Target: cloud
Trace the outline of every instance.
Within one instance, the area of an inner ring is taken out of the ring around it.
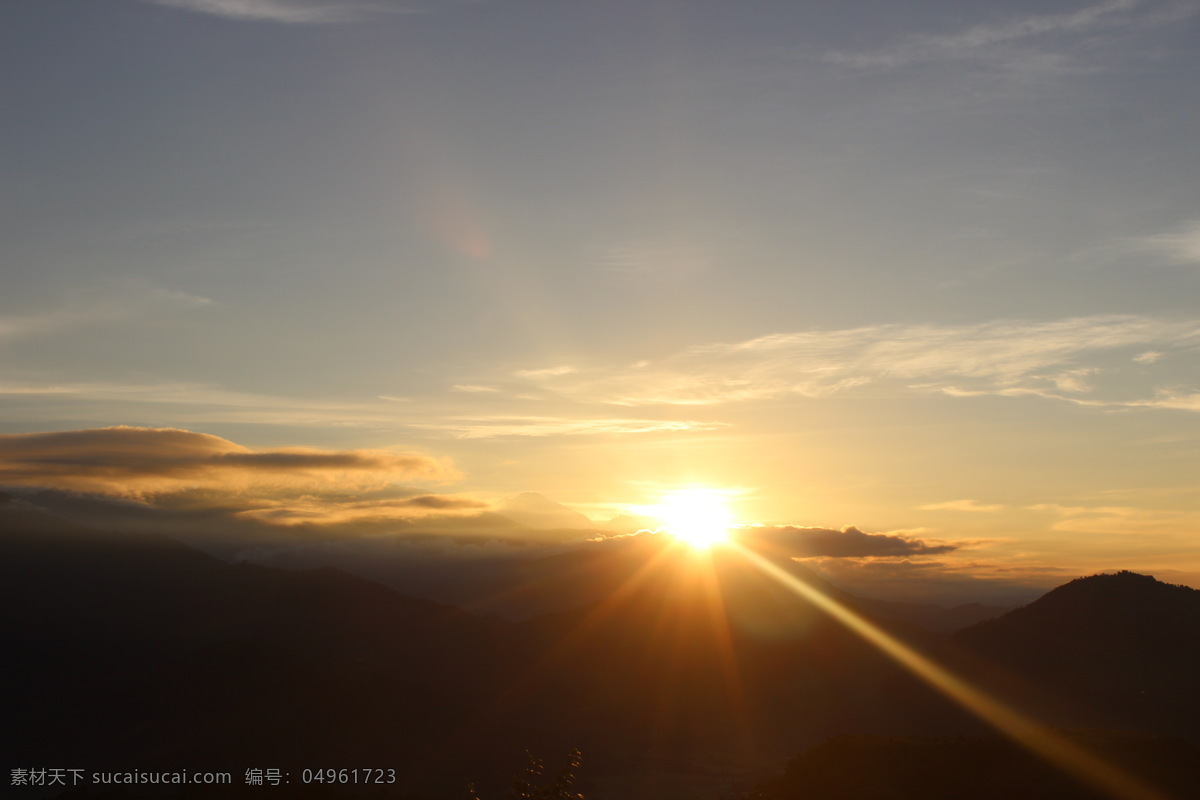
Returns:
[[[402,480],[447,480],[458,475],[445,461],[422,455],[366,450],[329,451],[310,448],[252,450],[216,436],[173,428],[116,427],[46,433],[0,435],[0,484],[36,486],[135,498],[164,493],[205,488],[233,491],[255,486],[328,487],[376,487]]]
[[[1180,225],[1171,230],[1149,236],[1128,240],[1128,244],[1131,249],[1154,253],[1166,259],[1172,265],[1200,265],[1200,219]]]
[[[976,25],[954,33],[914,35],[895,45],[873,51],[831,52],[824,56],[824,61],[859,68],[877,68],[890,69],[936,61],[959,60],[981,60],[993,55],[998,48],[1020,44],[1057,35],[1081,34],[1108,27],[1129,24],[1134,20],[1128,14],[1143,4],[1138,0],[1108,0],[1073,12],[1060,14],[1039,14],[1010,19],[1001,23]],[[1157,22],[1158,18],[1150,18],[1149,23]]]
[[[1160,390],[1154,397],[1125,403],[1131,407],[1178,410],[1200,412],[1200,392],[1187,393],[1168,390]]]
[[[360,21],[384,14],[420,14],[431,13],[446,7],[485,0],[144,0],[154,4],[217,16],[232,20],[303,25],[348,23]]]
[[[398,520],[407,521],[424,517],[477,514],[491,507],[489,503],[474,498],[448,495],[423,494],[409,497],[368,497],[364,499],[337,499],[325,496],[308,495],[278,499],[258,499],[254,507],[235,513],[238,517],[257,520],[275,525],[289,525],[344,526],[359,523],[392,523]]]
[[[248,550],[310,550],[315,543],[345,543],[342,552],[372,553],[370,560],[385,561],[403,557],[402,543],[427,542],[427,548],[442,552],[492,542],[550,547],[596,538],[602,532],[588,526],[587,520],[567,519],[567,508],[558,521],[545,514],[532,527],[527,519],[512,519],[504,502],[468,494],[436,494],[400,484],[359,491],[345,484],[321,488],[260,485],[248,487],[213,486],[174,489],[135,498],[31,486],[2,486],[3,492],[58,517],[93,528],[168,535],[222,557],[235,560]]]
[[[995,513],[1004,509],[1004,505],[994,504],[981,504],[971,499],[964,499],[923,505],[918,507],[921,510],[946,510],[972,512],[987,513]]]
[[[129,417],[132,409],[144,408],[138,413],[186,425],[222,423],[244,423],[303,426],[385,426],[390,429],[437,432],[464,439],[523,437],[606,435],[707,431],[727,427],[725,423],[694,420],[664,420],[629,418],[575,418],[523,415],[429,415],[427,407],[402,397],[377,397],[372,401],[306,399],[238,392],[198,383],[37,382],[15,381],[0,384],[0,401],[4,401],[9,419],[30,422],[72,419],[90,420],[105,416]],[[467,390],[467,395],[492,395],[503,390],[478,387]],[[530,399],[518,394],[516,399]]]
[[[1028,510],[1051,514],[1058,519],[1049,528],[1055,531],[1119,538],[1122,552],[1140,558],[1169,559],[1173,556],[1183,554],[1193,555],[1200,551],[1200,541],[1196,540],[1195,531],[1200,530],[1200,512],[1188,510],[1150,509],[1127,506],[1069,506],[1050,503],[1027,506]]]
[[[165,533],[227,556],[260,542],[274,547],[323,539],[383,539],[445,537],[462,542],[492,540],[552,544],[593,538],[600,533],[587,518],[537,495],[522,495],[506,501],[465,493],[436,493],[420,486],[462,477],[446,460],[426,455],[382,450],[326,450],[311,448],[252,449],[214,435],[173,428],[116,427],[46,433],[0,435],[0,487],[44,509],[89,526]]]
[[[345,2],[322,0],[146,0],[155,4],[238,20],[275,22],[289,24],[323,24],[352,22],[383,11],[406,11],[403,7],[385,9],[377,3]]]
[[[106,417],[151,416],[184,425],[211,423],[248,423],[303,426],[396,425],[408,414],[414,415],[418,412],[398,407],[412,402],[409,398],[391,396],[367,401],[304,398],[233,391],[204,383],[184,382],[134,383],[109,381],[58,381],[51,383],[10,378],[8,383],[0,383],[0,399],[4,400],[10,418],[31,422],[74,419],[89,420]]]
[[[1128,367],[1133,357],[1127,350],[1188,351],[1193,355],[1200,342],[1200,320],[1170,320],[1131,315],[1100,315],[1048,321],[1001,320],[964,325],[886,324],[828,331],[813,330],[777,333],[742,342],[694,346],[658,362],[585,370],[548,380],[540,375],[529,379],[543,388],[575,400],[634,406],[658,404],[704,405],[761,400],[790,395],[818,397],[851,391],[866,385],[898,384],[905,390],[967,396],[982,394],[1037,395],[1062,399],[1055,392],[1088,393],[1092,388],[1083,376],[1118,374],[1121,365]],[[1093,400],[1099,404],[1145,405],[1148,397],[1107,397]],[[1154,395],[1148,388],[1132,386],[1132,390]],[[1129,381],[1146,380],[1141,374],[1126,377]],[[1118,354],[1125,358],[1110,365]]]
[[[441,423],[420,424],[413,427],[445,431],[460,439],[473,439],[507,437],[536,437],[574,435],[615,435],[706,431],[725,427],[725,423],[684,420],[656,420],[613,418],[603,419],[570,419],[555,417],[514,416],[497,416],[493,417],[466,417]]]
[[[839,530],[816,527],[775,526],[771,527],[752,527],[740,529],[738,539],[747,546],[795,558],[890,558],[944,554],[959,549],[955,544],[928,544],[922,540],[886,533],[866,534],[852,525]]]
[[[167,289],[136,280],[128,280],[107,289],[77,290],[59,307],[34,313],[12,314],[0,314],[0,344],[10,341],[95,325],[110,325],[133,319],[153,318],[157,315],[174,314],[182,310],[202,308],[213,304],[211,299],[181,291]]]
[[[526,370],[519,371],[514,374],[518,377],[534,380],[546,378],[552,378],[571,374],[577,371],[576,368],[568,365],[562,365],[554,367],[540,369]]]

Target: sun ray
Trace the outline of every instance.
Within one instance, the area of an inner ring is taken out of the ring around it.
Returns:
[[[765,574],[812,603],[903,666],[916,676],[1020,745],[1078,779],[1114,797],[1123,800],[1167,800],[1164,795],[1030,718],[1014,710],[894,637],[854,611],[826,595],[758,553],[732,542],[730,548],[756,566]]]
[[[630,575],[610,594],[594,606],[580,622],[535,661],[485,709],[481,709],[472,722],[477,725],[500,718],[519,706],[522,700],[539,691],[543,681],[556,672],[574,651],[583,644],[590,633],[624,606],[637,589],[644,584],[670,561],[670,548],[662,548]]]

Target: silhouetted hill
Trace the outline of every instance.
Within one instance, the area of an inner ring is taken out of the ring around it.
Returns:
[[[60,522],[16,501],[0,504],[0,637],[6,646],[0,679],[7,688],[2,753],[11,766],[71,766],[90,770],[300,768],[371,766],[396,768],[399,782],[392,792],[457,800],[469,780],[494,797],[523,762],[524,747],[551,759],[575,745],[585,750],[584,785],[587,796],[638,800],[697,800],[734,792],[799,750],[838,733],[943,735],[982,727],[854,634],[740,560],[691,557],[653,546],[577,569],[561,559],[561,575],[605,592],[587,606],[517,624],[411,598],[333,569],[289,571],[225,563],[164,537],[101,532]],[[1083,640],[1054,644],[1056,625],[1087,632],[1099,600],[1070,600],[1071,613],[1041,613],[1061,602],[1052,596],[961,636],[980,653],[1007,652],[1028,676],[1041,677],[1043,653],[1088,653],[1103,659],[1154,626],[1131,620],[1099,629],[1114,637],[1089,652]],[[938,653],[946,639],[902,622],[882,623],[925,652]],[[849,604],[855,601],[797,564],[780,562],[794,577]],[[1182,667],[1159,665],[1185,694]],[[1155,610],[1175,620],[1175,593]]]
[[[591,776],[625,798],[682,796],[664,781],[703,779],[716,785],[840,730],[908,729],[913,719],[938,720],[937,701],[883,657],[786,591],[750,574],[723,567],[727,598],[686,559],[664,558],[640,582],[624,580],[603,600],[584,609],[513,624],[414,599],[332,569],[290,572],[222,562],[164,537],[101,532],[59,522],[18,503],[0,510],[0,630],[10,654],[0,667],[3,685],[21,687],[9,701],[3,753],[19,762],[62,762],[93,769],[254,766],[380,765],[400,768],[407,789],[439,797],[473,779],[485,784],[511,774],[525,747],[550,755],[583,746]]]
[[[469,616],[459,610],[411,598],[332,569],[292,572],[224,563],[163,537],[98,532],[46,518],[27,509],[6,507],[0,525],[0,627],[8,654],[0,666],[0,683],[14,690],[7,702],[3,754],[14,762],[112,769],[244,764],[251,757],[265,767],[282,763],[392,765],[409,772],[436,774],[447,756],[438,749],[456,737],[495,688],[476,663],[482,651],[495,655],[492,638],[503,634],[504,623]]]
[[[1071,698],[1096,714],[1088,723],[1133,725],[1150,730],[1169,730],[1200,737],[1200,682],[1196,681],[1200,662],[1200,590],[1166,584],[1148,576],[1124,572],[1081,578],[1057,588],[1031,604],[957,633],[954,639],[973,654]]]
[[[783,774],[758,786],[744,800],[1012,800],[1111,800],[1112,795],[1085,786],[1010,741],[997,738],[930,738],[863,736],[842,736],[815,746],[791,761]],[[1128,773],[1137,775],[1165,797],[1182,799],[1192,797],[1200,783],[1200,749],[1178,738],[1101,732],[1073,732],[1066,736]]]

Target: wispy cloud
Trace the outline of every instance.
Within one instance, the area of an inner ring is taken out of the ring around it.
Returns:
[[[1130,240],[1127,243],[1131,249],[1154,253],[1176,265],[1200,265],[1200,218],[1183,224],[1164,232]]]
[[[468,393],[496,393],[501,391],[498,387],[472,384],[459,384],[452,387],[453,391]]]
[[[1143,4],[1138,0],[1111,0],[1087,6],[1077,11],[1061,14],[1038,14],[1014,18],[998,23],[976,25],[954,33],[913,35],[895,45],[871,51],[838,51],[825,54],[824,61],[860,68],[894,68],[935,61],[988,58],[998,48],[1057,34],[1077,34],[1131,22],[1130,13]]]
[[[14,377],[0,383],[0,397],[7,396],[10,418],[17,415],[16,403],[24,401],[19,417],[25,421],[104,418],[130,419],[152,408],[156,418],[170,418],[176,424],[227,422],[302,425],[355,425],[396,423],[403,417],[398,407],[405,402],[403,398],[382,399],[375,402],[356,402],[269,395],[229,390],[211,384],[171,381],[137,383],[116,381],[55,381],[21,380]]]
[[[0,344],[10,341],[95,325],[116,324],[132,319],[142,319],[160,314],[173,313],[186,309],[197,309],[213,304],[211,299],[181,291],[168,289],[132,279],[117,286],[89,291],[78,290],[58,307],[38,312],[15,314],[0,314]]]
[[[919,510],[944,510],[983,513],[995,513],[1001,511],[1006,507],[999,504],[982,504],[972,499],[963,499],[929,504],[919,506]]]
[[[1159,391],[1153,398],[1131,401],[1125,404],[1132,407],[1153,408],[1200,412],[1200,392],[1178,392],[1167,390]]]
[[[468,417],[436,423],[420,424],[416,427],[447,432],[457,438],[471,439],[507,437],[542,437],[549,436],[616,435],[706,431],[725,427],[725,423],[688,420],[654,420],[619,418],[577,419],[543,416],[496,416],[492,417]]]
[[[298,497],[257,498],[250,508],[235,513],[238,518],[250,519],[274,525],[295,526],[342,526],[384,522],[391,520],[406,520],[465,515],[476,515],[490,508],[487,502],[469,497],[434,494],[394,497],[375,497],[342,499],[306,494]]]
[[[409,398],[385,396],[367,400],[305,398],[246,393],[205,384],[174,382],[147,383],[0,381],[0,400],[6,402],[10,420],[33,422],[72,419],[89,420],[105,416],[126,419],[149,415],[183,426],[230,423],[328,427],[382,427],[393,431],[430,432],[462,439],[478,439],[508,437],[595,436],[708,431],[726,427],[724,422],[693,420],[501,414],[471,414],[477,397],[494,398],[501,389],[468,385],[452,387],[470,398],[465,407],[460,403],[457,412],[431,413],[428,407]]]
[[[560,366],[538,369],[522,370],[515,373],[517,377],[536,380],[543,378],[551,378],[571,374],[577,371],[576,368],[568,365],[560,365]]]
[[[384,12],[412,12],[403,5],[384,6],[379,3],[350,2],[334,0],[145,0],[151,3],[238,20],[272,22],[290,24],[323,24],[353,22],[372,14]]]
[[[1151,509],[1133,506],[1069,505],[1047,503],[1028,506],[1028,510],[1046,513],[1056,518],[1049,528],[1054,531],[1114,538],[1119,539],[1121,552],[1135,556],[1169,560],[1171,555],[1186,553],[1190,555],[1200,552],[1200,543],[1194,533],[1200,525],[1200,513],[1191,510]],[[1114,549],[1109,542],[1106,549]]]
[[[302,25],[332,24],[357,22],[385,14],[422,14],[434,12],[441,8],[482,0],[143,0],[147,2],[235,20]]]
[[[869,385],[962,396],[987,394],[1047,396],[1079,403],[1188,407],[1192,395],[1176,390],[1164,396],[1145,384],[1145,375],[1120,375],[1126,397],[1098,396],[1083,376],[1113,375],[1135,363],[1129,350],[1186,353],[1194,363],[1200,343],[1200,320],[1177,321],[1130,315],[1107,315],[1039,322],[1004,320],[967,325],[891,324],[827,331],[803,331],[773,334],[742,342],[695,346],[661,361],[622,367],[581,370],[576,374],[533,379],[541,387],[578,401],[598,401],[620,405],[707,405],[760,400],[789,395],[821,397]]]

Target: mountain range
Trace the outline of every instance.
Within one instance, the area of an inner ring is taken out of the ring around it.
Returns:
[[[395,769],[395,786],[340,788],[353,793],[386,787],[390,797],[459,798],[472,782],[485,799],[499,797],[530,751],[553,762],[574,746],[584,751],[580,788],[590,799],[734,797],[751,790],[798,753],[841,735],[908,737],[982,736],[988,728],[823,612],[731,558],[701,566],[668,556],[648,537],[624,549],[562,556],[538,566],[537,591],[568,593],[567,610],[515,622],[414,598],[334,569],[290,571],[227,563],[165,537],[100,531],[67,523],[14,500],[0,505],[0,630],[6,650],[0,677],[9,692],[1,746],[6,768],[221,769],[240,781],[247,768],[280,768],[300,786],[303,769],[366,767]],[[1195,672],[1200,640],[1200,592],[1128,573],[1080,578],[1027,606],[948,634],[916,624],[928,611],[852,597],[791,561],[784,569],[893,635],[1057,725],[1096,725],[1200,740]]]

